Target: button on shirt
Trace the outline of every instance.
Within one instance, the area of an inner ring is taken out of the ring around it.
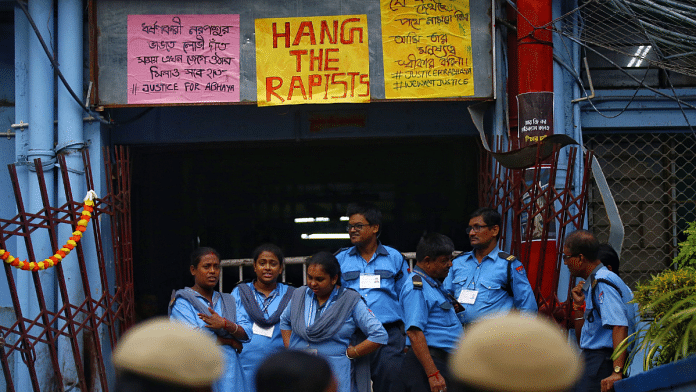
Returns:
[[[514,307],[521,311],[536,313],[538,309],[535,298],[522,263],[516,259],[512,261],[510,273],[513,297],[509,295],[506,289],[508,281],[507,276],[507,270],[508,260],[499,257],[500,250],[497,246],[478,263],[473,251],[467,252],[453,260],[453,265],[447,277],[443,283],[444,288],[459,300],[462,290],[472,290],[479,291],[473,304],[462,304],[465,309],[464,323],[470,323],[488,315],[508,312]]]
[[[463,330],[452,305],[447,299],[442,290],[441,283],[426,275],[424,271],[416,266],[406,281],[401,292],[401,304],[404,315],[404,322],[406,331],[411,327],[417,327],[422,331],[429,347],[435,347],[450,351],[454,348]],[[414,289],[412,277],[417,274],[422,277],[422,289]]]
[[[623,304],[633,298],[632,292],[618,276],[609,270],[604,265],[599,264],[590,275],[583,286],[586,304],[585,316],[580,339],[580,348],[585,349],[613,348],[612,333],[613,326],[628,326],[628,308]],[[614,287],[602,282],[595,282],[596,279],[605,279],[612,282],[620,288],[623,293],[619,293]],[[592,284],[596,284],[594,291],[594,297],[590,296]],[[601,316],[596,312],[595,307],[599,308]]]
[[[384,324],[402,320],[402,314],[398,296],[407,277],[408,271],[408,264],[401,253],[390,247],[380,244],[369,262],[365,261],[359,253],[356,247],[352,247],[342,250],[336,256],[342,270],[341,285],[358,291],[366,301],[368,306],[374,313],[378,320]],[[375,274],[380,276],[380,288],[360,288],[360,274]]]

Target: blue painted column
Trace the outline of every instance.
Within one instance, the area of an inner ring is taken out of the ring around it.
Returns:
[[[554,53],[559,60],[554,61],[554,133],[559,134],[565,134],[577,140],[574,107],[578,104],[572,104],[571,100],[575,98],[575,94],[578,90],[576,79],[567,69],[560,65],[558,61],[562,61],[578,71],[577,58],[579,54],[579,48],[571,41],[558,34],[554,34]],[[568,170],[568,161],[570,149],[577,146],[563,148],[559,156],[558,170],[556,174],[556,189],[565,187]],[[566,301],[567,291],[570,279],[569,271],[565,265],[561,263],[557,295],[560,301]],[[575,174],[572,184],[572,193],[577,194],[580,190],[577,185],[579,180],[577,160],[582,160],[581,152],[576,158]],[[553,2],[552,19],[557,19],[566,11],[560,2]],[[574,7],[569,3],[568,8]],[[556,208],[562,207],[557,203]]]
[[[85,185],[84,167],[80,150],[84,146],[83,135],[83,109],[72,96],[65,85],[58,79],[57,84],[58,131],[56,152],[64,155],[69,173],[69,182],[74,200],[81,200],[85,195]],[[81,0],[59,0],[57,17],[58,61],[60,69],[68,84],[79,98],[83,99],[83,13]],[[87,295],[84,291],[76,252],[72,252],[61,262],[65,278],[69,299],[72,304],[81,304]],[[58,346],[58,356],[65,388],[80,384],[70,339],[61,337]],[[70,201],[66,199],[62,175],[57,172],[57,205],[61,206]],[[61,224],[58,228],[58,242],[61,247],[75,229],[70,225]],[[85,245],[94,242],[87,240],[92,234],[92,230],[86,230],[85,241],[81,241],[87,260],[94,260],[93,254],[84,249]],[[83,332],[76,336],[80,353],[84,353],[83,340]],[[63,307],[62,299],[57,296],[57,308]],[[90,279],[90,284],[98,286],[99,280]],[[59,321],[59,327],[63,327],[66,322]],[[84,321],[84,317],[74,321],[79,322]],[[87,264],[95,266],[96,262]],[[83,361],[84,364],[92,361]]]
[[[55,197],[54,160],[54,76],[52,66],[36,34],[32,31],[28,37],[29,69],[28,81],[29,91],[29,112],[28,149],[27,158],[30,163],[36,158],[42,158],[46,184],[52,204]],[[29,12],[49,48],[53,48],[54,26],[54,10],[52,0],[33,0],[28,3]],[[36,366],[41,390],[51,390],[53,374],[50,352],[47,345],[39,343],[36,347]],[[35,318],[40,311],[31,274],[24,272],[18,275],[18,287],[22,287],[26,292],[20,294],[25,302],[22,306],[27,318]],[[28,192],[24,200],[28,212],[36,213],[43,208],[39,186],[34,172],[29,172],[28,177]],[[34,253],[37,259],[42,260],[53,254],[47,230],[37,230],[32,235]],[[55,269],[51,268],[40,273],[43,290],[47,308],[55,310]],[[18,386],[18,390],[32,390],[28,378],[18,374]],[[38,336],[41,328],[32,328],[32,335]]]
[[[27,123],[29,119],[28,76],[29,58],[27,49],[30,26],[26,17],[18,5],[14,8],[14,31],[15,47],[14,51],[15,71],[15,111],[14,124]],[[12,379],[16,386],[30,387],[30,383],[21,380],[27,380],[29,375],[19,355],[15,353],[9,360],[12,365],[11,374]],[[26,162],[26,157],[28,150],[28,131],[24,128],[15,128],[15,162]],[[25,244],[17,236],[7,243],[7,247],[12,247],[16,257],[23,261],[27,256]],[[27,166],[17,165],[17,169],[21,190],[27,190]],[[14,307],[8,292],[0,291],[0,306]],[[0,321],[3,325],[9,326],[16,321],[14,312],[6,314],[8,319],[4,318]],[[18,278],[25,274],[13,269],[13,275],[16,284],[19,284]],[[6,217],[18,213],[14,206],[14,196],[12,193],[12,213]],[[0,389],[5,390],[6,384],[0,380]],[[11,340],[7,344],[14,344],[16,340]],[[22,297],[23,303],[27,303],[26,298]]]

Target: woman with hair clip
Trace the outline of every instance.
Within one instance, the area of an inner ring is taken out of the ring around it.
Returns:
[[[212,392],[244,391],[245,382],[239,360],[239,353],[242,349],[242,343],[248,341],[252,331],[252,327],[243,308],[236,306],[234,299],[230,294],[224,294],[214,290],[219,280],[220,272],[220,256],[213,248],[202,247],[193,251],[191,255],[190,272],[194,279],[194,286],[174,291],[169,306],[169,315],[170,319],[179,321],[199,330],[212,334],[221,346],[224,353],[224,369],[222,377],[213,385]]]
[[[289,302],[294,288],[279,282],[278,279],[284,268],[284,258],[282,250],[274,244],[263,244],[255,249],[253,253],[253,266],[256,278],[250,281],[241,282],[233,289],[232,293],[238,307],[243,307],[253,323],[253,335],[250,342],[246,344],[240,356],[241,364],[245,376],[246,386],[245,391],[255,391],[255,373],[258,367],[266,357],[284,348],[279,326],[280,316]]]
[[[328,360],[338,380],[339,392],[357,391],[357,384],[365,385],[365,380],[353,380],[351,376],[351,360],[371,353],[381,345],[386,344],[388,336],[383,326],[367,307],[366,303],[356,291],[337,286],[341,272],[336,256],[328,252],[320,252],[307,259],[307,285],[294,290],[290,306],[282,313],[280,327],[285,347],[321,355]],[[366,335],[367,339],[355,346],[349,345],[350,338],[358,328]]]

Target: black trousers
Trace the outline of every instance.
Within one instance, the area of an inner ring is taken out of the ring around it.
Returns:
[[[389,392],[395,376],[399,373],[404,355],[403,353],[406,337],[403,326],[403,322],[399,321],[393,323],[383,324],[388,334],[388,343],[380,347],[363,360],[369,360],[373,392]],[[365,335],[359,330],[353,335],[352,344],[356,344],[366,339]]]
[[[393,381],[391,392],[430,392],[430,386],[428,378],[423,367],[417,358],[413,350],[410,349],[405,356],[397,379]],[[447,360],[449,355],[445,350],[436,348],[429,348],[431,356],[438,370],[445,380],[448,390],[452,384],[448,367]]]
[[[594,350],[583,349],[582,354],[585,366],[585,370],[583,376],[579,381],[574,392],[601,392],[601,380],[610,376],[613,372],[613,361],[611,357],[613,349],[606,348]]]

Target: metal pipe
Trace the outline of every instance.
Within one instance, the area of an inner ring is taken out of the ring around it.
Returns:
[[[82,198],[85,194],[84,167],[80,150],[84,146],[82,108],[64,84],[58,82],[57,91],[57,106],[58,110],[57,143],[56,151],[63,153],[68,171],[68,181],[73,197]],[[58,0],[57,46],[58,62],[68,86],[72,86],[76,95],[82,102],[83,66],[83,20],[81,0]],[[82,279],[76,252],[69,256],[68,262],[62,264],[63,272],[66,279],[68,296],[72,303],[82,303],[90,293],[84,293],[80,283]],[[70,338],[62,336],[59,340],[59,356],[63,378],[63,386],[79,385],[80,376],[71,345]],[[69,238],[73,230],[71,225],[60,224],[58,228],[58,238]],[[66,199],[66,192],[57,191],[57,204],[61,206],[73,201]],[[90,263],[92,269],[97,268],[97,275],[89,277],[89,284],[99,286],[98,264]],[[80,355],[84,352],[82,333],[75,338],[78,343]],[[94,240],[86,240],[81,245],[86,254],[93,254],[84,249],[86,244],[94,245]],[[59,183],[56,189],[63,189],[65,185],[59,176]],[[62,302],[58,296],[58,308],[62,308]],[[59,328],[64,327],[65,321],[59,321]],[[84,236],[89,237],[92,231],[87,231]]]
[[[28,83],[29,89],[29,116],[28,121],[31,125],[28,130],[28,148],[27,159],[30,164],[36,158],[42,158],[42,165],[46,168],[44,177],[46,189],[50,190],[48,203],[53,204],[55,199],[54,174],[53,166],[55,162],[54,143],[54,74],[51,62],[47,57],[40,41],[36,34],[29,34],[28,40],[29,68]],[[52,0],[32,0],[27,6],[32,19],[37,22],[39,33],[44,37],[54,37],[54,6]],[[46,344],[35,345],[36,357],[36,369],[38,381],[41,390],[48,390],[52,388],[53,371],[50,352]],[[20,274],[25,283],[21,286],[26,288],[23,295],[28,301],[27,318],[34,319],[41,311],[32,280],[32,274]],[[33,174],[28,172],[28,212],[36,213],[44,208],[39,183]],[[43,292],[52,294],[45,298],[46,309],[55,309],[55,296],[54,298],[56,276],[55,269],[49,269],[41,274],[41,286]],[[44,258],[52,254],[47,230],[36,230],[32,235],[33,251],[37,258]],[[34,327],[31,331],[38,335],[38,327]],[[28,383],[25,388],[20,387],[19,390],[30,390]],[[52,47],[52,42],[46,43]]]
[[[28,74],[29,56],[27,52],[30,27],[26,15],[15,5],[14,16],[14,29],[15,47],[14,51],[15,71],[15,123],[19,124],[28,122],[29,116]],[[28,368],[16,354],[15,354],[13,383],[17,390],[31,390],[30,373]],[[17,283],[19,304],[20,309],[28,309],[31,283],[29,273],[18,274],[16,270],[12,272]],[[18,128],[15,132],[15,162],[26,162],[28,150],[28,131],[24,128]],[[15,256],[24,261],[27,257],[27,252],[23,242],[19,236],[14,236],[7,244],[16,248]],[[16,169],[20,189],[27,189],[28,169],[27,165],[18,165]],[[0,301],[0,307],[12,307],[11,296],[2,294]],[[12,322],[6,323],[4,318],[0,319],[3,325],[11,325],[17,320],[13,318]],[[9,314],[3,312],[3,316]],[[12,380],[6,380],[7,384]]]

